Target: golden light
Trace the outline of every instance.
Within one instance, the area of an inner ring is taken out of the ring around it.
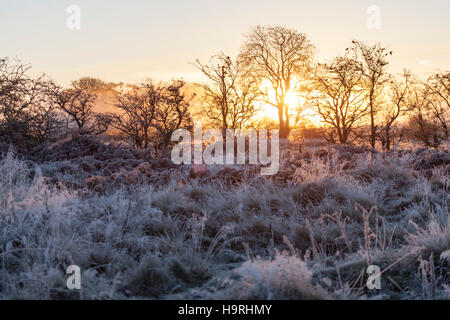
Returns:
[[[308,120],[311,125],[319,127],[323,125],[320,117],[314,114],[313,110],[305,107],[306,99],[297,92],[290,90],[286,95],[285,99],[285,103],[288,105],[290,113],[290,118],[295,118],[295,117],[299,111],[299,107],[304,109],[300,111],[300,117]],[[259,106],[260,107],[260,111],[257,116],[261,119],[268,119],[278,121],[278,109],[269,103],[261,102]],[[276,104],[276,96],[275,91],[271,85],[269,81],[263,81],[261,85],[261,91],[264,92],[270,102]],[[296,87],[297,83],[295,79],[292,87]]]

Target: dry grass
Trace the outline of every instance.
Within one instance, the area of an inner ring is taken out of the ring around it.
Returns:
[[[185,298],[276,299],[416,298],[449,299],[449,260],[445,258],[450,247],[450,221],[448,213],[449,159],[447,150],[405,150],[387,153],[359,148],[312,146],[305,152],[283,152],[281,172],[272,177],[258,177],[259,170],[249,167],[215,168],[204,178],[189,178],[189,168],[171,166],[165,158],[153,159],[139,152],[127,153],[123,146],[105,145],[100,141],[82,140],[78,151],[76,142],[66,141],[35,153],[32,158],[19,160],[12,150],[0,161],[0,298],[65,299]],[[368,264],[378,264],[383,271],[381,291],[367,289],[365,269]],[[82,272],[82,290],[67,290],[65,268],[72,264],[80,265]]]

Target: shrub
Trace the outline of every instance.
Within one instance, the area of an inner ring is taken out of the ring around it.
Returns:
[[[240,267],[235,270],[238,280],[233,281],[225,296],[226,299],[250,299],[273,300],[299,300],[326,299],[330,297],[328,293],[318,285],[312,285],[312,273],[304,262],[294,254],[286,252],[277,252],[274,260],[265,260],[259,257],[255,259],[244,262]]]

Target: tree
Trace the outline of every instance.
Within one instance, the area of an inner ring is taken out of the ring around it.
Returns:
[[[111,88],[114,84],[104,82],[103,80],[97,78],[91,77],[81,77],[80,79],[73,81],[72,82],[72,86],[77,89],[83,89],[92,93],[93,93]]]
[[[107,131],[112,120],[112,115],[105,113],[99,113],[92,111],[97,97],[96,94],[89,92],[89,90],[83,87],[78,87],[75,83],[72,87],[67,89],[57,88],[53,91],[54,100],[59,109],[67,115],[69,125],[75,125],[77,133],[81,135],[90,134],[98,135]]]
[[[210,83],[201,85],[204,91],[204,97],[207,104],[202,110],[213,126],[217,128],[221,128],[224,133],[226,129],[242,129],[255,114],[257,111],[254,104],[258,94],[257,89],[252,82],[244,81],[242,78],[243,73],[241,67],[237,61],[232,61],[230,57],[222,53],[213,57],[208,65],[201,64],[199,60],[196,60],[195,66],[209,79]]]
[[[445,73],[441,72],[431,76],[424,84],[425,88],[425,93],[429,110],[432,115],[439,123],[442,128],[445,138],[448,139],[449,137],[449,132],[448,125],[450,109],[450,72]]]
[[[301,81],[309,72],[314,51],[314,47],[310,42],[305,35],[297,31],[279,26],[268,26],[270,27],[257,26],[250,31],[239,55],[239,61],[243,68],[244,74],[248,81],[257,84],[261,100],[265,103],[273,106],[278,109],[279,126],[280,130],[279,134],[281,138],[286,138],[290,132],[289,117],[289,107],[286,102],[286,97],[289,92],[297,92]],[[271,101],[267,93],[269,93],[262,88],[266,82],[275,95],[275,101]]]
[[[185,84],[184,80],[173,80],[164,88],[162,98],[155,111],[155,116],[153,124],[158,133],[155,145],[159,149],[170,144],[172,133],[176,130],[182,128],[189,130],[192,129],[192,121],[190,115],[190,99],[187,99],[185,95],[182,91]]]
[[[35,79],[31,79],[26,73],[31,67],[20,63],[20,61],[16,61],[16,64],[11,64],[8,58],[0,59],[0,115],[1,125],[3,133],[8,135],[13,127],[19,122],[23,120],[29,107],[37,100],[40,93],[41,83],[42,77]]]
[[[19,60],[12,64],[8,58],[4,58],[0,60],[0,134],[4,140],[16,144],[21,144],[35,142],[40,143],[55,137],[58,130],[58,119],[55,112],[55,108],[50,98],[50,92],[56,86],[53,82],[49,80],[43,75],[33,79],[27,75],[30,66],[22,64]]]
[[[182,91],[185,84],[183,80],[174,80],[166,85],[149,80],[141,85],[117,94],[117,102],[115,107],[122,112],[114,116],[113,126],[119,131],[138,148],[148,148],[151,142],[157,151],[170,143],[170,139],[173,132],[180,128],[190,129],[192,125],[189,111],[190,105],[189,101]]]
[[[122,112],[114,117],[113,126],[121,132],[127,139],[131,140],[135,147],[147,149],[149,146],[152,126],[155,116],[156,109],[162,98],[163,90],[162,84],[149,80],[147,82],[126,91],[118,92],[116,98],[117,102],[115,107]]]
[[[408,110],[408,104],[410,99],[411,73],[405,69],[400,79],[393,76],[392,75],[387,88],[389,99],[385,105],[384,109],[381,116],[382,120],[381,128],[378,133],[378,136],[383,148],[390,151],[393,139],[394,122],[403,114]],[[401,132],[398,137],[401,139],[403,134]]]
[[[57,86],[56,84],[51,81],[46,81],[41,84],[40,95],[30,107],[27,112],[25,121],[27,124],[28,130],[33,138],[38,143],[42,143],[50,141],[55,141],[64,136],[64,120],[53,101],[52,92]]]
[[[430,112],[428,92],[427,88],[423,86],[423,83],[415,82],[411,88],[411,99],[409,109],[410,113],[409,122],[409,130],[414,139],[418,139],[423,142],[426,147],[438,147],[442,141],[440,135],[440,126],[436,119]]]
[[[362,73],[358,61],[345,56],[336,58],[329,64],[320,64],[313,79],[312,85],[314,89],[309,100],[312,105],[325,123],[329,125],[334,129],[329,139],[333,141],[336,134],[340,143],[348,143],[350,135],[355,124],[367,115],[368,107],[365,102],[365,94],[362,85]]]
[[[353,53],[355,58],[360,61],[361,71],[363,75],[364,83],[368,98],[368,102],[370,122],[370,135],[369,140],[371,147],[375,149],[377,133],[377,127],[375,122],[376,114],[379,108],[379,104],[378,97],[382,94],[384,85],[388,80],[388,78],[386,70],[388,63],[387,57],[393,53],[386,48],[378,44],[371,46],[356,40],[352,40],[352,46],[346,50]]]

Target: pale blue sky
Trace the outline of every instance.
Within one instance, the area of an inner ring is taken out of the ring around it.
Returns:
[[[319,59],[327,59],[343,52],[353,38],[369,42],[379,41],[395,51],[391,61],[391,72],[399,72],[404,66],[423,76],[437,68],[450,70],[450,0],[405,1],[325,0],[219,0],[146,0],[110,1],[102,0],[0,0],[0,56],[17,57],[33,66],[33,73],[45,72],[57,81],[66,84],[71,80],[86,75],[96,76],[108,81],[137,82],[148,76],[158,79],[166,79],[179,76],[195,81],[202,79],[197,70],[189,63],[198,58],[205,61],[212,55],[220,51],[233,55],[237,53],[244,39],[242,35],[255,25],[281,25],[294,28],[308,35],[317,48]],[[381,30],[371,30],[366,27],[366,8],[373,3],[381,8]],[[81,30],[70,31],[66,26],[68,5],[78,5],[81,9]]]

